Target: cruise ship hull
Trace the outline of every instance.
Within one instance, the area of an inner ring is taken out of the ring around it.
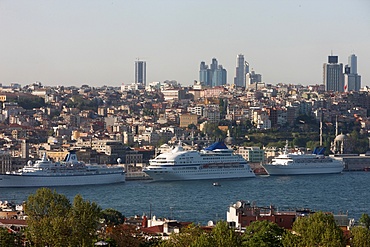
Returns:
[[[268,174],[272,176],[291,175],[299,175],[320,174],[332,174],[341,173],[343,169],[343,165],[339,164],[338,165],[326,166],[322,163],[316,165],[311,163],[312,164],[306,165],[279,165],[267,164],[263,165],[263,166]]]
[[[114,172],[116,173],[98,174],[89,174],[85,175],[83,174],[79,175],[63,174],[53,175],[55,174],[45,175],[35,175],[7,174],[0,174],[0,187],[6,188],[35,187],[44,187],[67,186],[90,185],[111,184],[125,182],[125,172]]]
[[[221,179],[246,178],[255,177],[255,175],[251,168],[242,156],[234,154],[232,149],[230,149],[222,142],[217,142],[200,151],[183,149],[180,142],[178,146],[174,148],[171,152],[160,154],[154,159],[149,161],[149,166],[144,168],[143,171],[149,175],[154,181],[194,180],[211,179]]]
[[[175,170],[171,167],[167,167],[162,169],[157,169],[153,170],[149,169],[143,171],[148,174],[154,181],[165,181],[188,180],[194,180],[217,179],[245,178],[251,178],[256,177],[252,170],[248,167],[236,168],[216,168],[202,169],[197,166],[189,166],[182,170]]]

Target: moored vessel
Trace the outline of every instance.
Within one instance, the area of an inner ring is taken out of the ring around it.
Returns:
[[[185,151],[179,141],[179,145],[169,152],[158,155],[156,158],[149,161],[149,166],[144,168],[143,171],[149,175],[152,179],[157,181],[182,180],[216,179],[237,178],[246,178],[255,177],[255,175],[248,163],[241,155],[234,154],[232,149],[230,149],[222,142],[217,142],[206,148],[200,151],[193,150]]]
[[[343,163],[330,157],[324,156],[325,147],[320,149],[316,148],[312,154],[305,154],[300,152],[290,153],[288,151],[288,141],[282,154],[274,158],[270,164],[264,164],[262,165],[266,171],[270,175],[297,175],[320,174],[330,174],[341,173],[344,167]]]
[[[5,174],[0,174],[0,187],[43,187],[87,185],[110,184],[124,182],[125,180],[125,173],[122,167],[110,167],[106,165],[93,165],[78,161],[77,156],[75,151],[69,151],[69,152],[63,162],[58,162],[54,163],[46,158],[46,154],[44,154],[41,160],[37,160],[33,165],[29,160],[28,164],[19,170],[14,172],[8,172]]]

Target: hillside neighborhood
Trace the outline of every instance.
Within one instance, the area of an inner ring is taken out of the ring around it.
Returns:
[[[175,81],[166,81],[162,83],[151,83],[146,87],[140,84],[123,85],[119,87],[104,86],[97,88],[84,85],[80,87],[46,86],[39,82],[23,86],[16,83],[0,87],[0,99],[2,106],[0,117],[1,124],[0,133],[1,139],[0,172],[16,170],[30,160],[38,159],[46,152],[48,158],[56,162],[64,158],[68,149],[77,149],[79,160],[91,163],[118,164],[117,160],[133,170],[148,163],[149,159],[180,140],[191,148],[202,148],[211,142],[221,138],[233,144],[236,152],[242,154],[249,162],[257,164],[276,155],[279,147],[283,147],[285,140],[289,139],[293,147],[314,148],[309,146],[319,144],[326,145],[331,154],[366,153],[369,146],[368,142],[370,98],[370,89],[365,87],[358,92],[330,92],[324,91],[323,85],[308,86],[279,84],[275,86],[262,83],[254,83],[252,88],[241,88],[230,86],[207,87],[198,82],[184,88]],[[311,137],[301,140],[305,133],[310,133]],[[320,121],[324,138],[320,140]],[[345,141],[338,144],[333,141]]]

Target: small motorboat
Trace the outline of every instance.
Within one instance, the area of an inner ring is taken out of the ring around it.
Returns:
[[[214,181],[213,186],[221,186],[221,184],[217,182],[215,182]]]

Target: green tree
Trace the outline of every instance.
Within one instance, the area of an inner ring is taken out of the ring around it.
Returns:
[[[194,240],[190,246],[195,247],[213,247],[217,245],[214,245],[214,240],[212,239],[212,235],[208,233],[205,232],[199,236]]]
[[[284,247],[297,247],[302,246],[304,245],[300,245],[300,236],[298,235],[294,232],[289,231],[285,231],[282,238],[282,243]]]
[[[351,236],[352,234],[351,242],[351,246],[356,247],[366,247],[370,246],[370,230],[367,228],[360,226],[356,226],[351,229]]]
[[[74,199],[72,208],[70,210],[69,216],[71,231],[72,232],[71,237],[71,241],[74,246],[92,246],[93,237],[99,224],[100,215],[101,209],[96,203],[83,200],[82,195],[76,195]]]
[[[190,130],[197,130],[197,126],[194,124],[189,124],[187,128]]]
[[[307,139],[304,137],[297,137],[293,139],[293,145],[299,147],[306,147]]]
[[[315,148],[320,146],[320,144],[319,146],[320,142],[314,141],[309,141],[306,143],[306,147],[312,149],[310,150],[314,150]]]
[[[27,221],[28,226],[26,230],[26,237],[30,240],[37,246],[64,246],[64,239],[68,239],[69,235],[68,222],[68,216],[71,206],[69,201],[66,197],[46,188],[42,188],[37,190],[35,194],[29,196],[26,203],[25,212],[28,216]]]
[[[14,234],[7,232],[9,231],[5,228],[0,227],[0,246],[14,247],[17,246],[15,240],[16,239]]]
[[[193,224],[190,225],[181,229],[181,232],[176,234],[172,234],[168,240],[162,241],[162,242],[158,244],[158,246],[163,247],[173,247],[194,246],[201,246],[205,247],[204,243],[209,241],[207,234],[200,227]]]
[[[229,227],[226,221],[219,221],[213,229],[212,228],[211,238],[213,241],[213,245],[211,246],[225,247],[236,246],[240,246],[241,244],[241,238],[236,233],[234,229]]]
[[[254,221],[248,226],[246,228],[245,232],[242,237],[243,246],[252,247],[256,247],[283,246],[281,239],[285,231],[285,230],[274,223],[269,221]]]
[[[193,224],[185,228],[181,229],[181,233],[171,235],[170,239],[162,242],[158,245],[161,247],[181,247],[185,246],[194,247],[226,247],[241,246],[241,239],[238,234],[235,233],[234,229],[229,228],[228,223],[220,220],[212,230],[212,232],[207,232],[203,231],[200,227]]]
[[[34,246],[53,246],[57,247],[61,246],[91,246],[94,238],[100,214],[100,208],[94,203],[88,201],[84,201],[80,195],[76,196],[72,206],[68,199],[63,195],[57,193],[47,188],[42,188],[37,190],[35,194],[29,196],[26,203],[25,212],[28,216],[27,221],[28,226],[26,230],[26,237],[32,242]]]
[[[333,215],[329,214],[325,214],[322,212],[318,212],[308,216],[299,218],[295,221],[292,229],[295,235],[287,234],[283,236],[283,242],[284,246],[296,246],[300,247],[313,246],[317,246],[336,247],[345,246],[345,243],[342,230],[336,225]]]
[[[116,246],[123,247],[137,247],[141,246],[145,243],[145,239],[144,238],[140,236],[140,231],[133,225],[122,224],[117,226],[111,227],[108,229],[109,233],[108,236],[113,239]]]
[[[17,100],[18,103],[22,108],[27,109],[39,108],[45,106],[45,101],[43,98],[36,96],[31,96],[29,97],[19,97]]]
[[[368,230],[370,227],[370,218],[368,214],[362,214],[359,220],[360,223],[363,224]]]
[[[105,224],[110,225],[119,225],[124,223],[124,217],[122,213],[114,209],[110,208],[109,208],[101,211],[101,217],[104,218],[105,222]]]
[[[218,127],[218,124],[214,123],[206,123],[204,127],[204,133],[209,134],[207,135],[211,138],[220,139],[224,139],[226,136],[226,132],[221,131]]]
[[[68,99],[66,103],[67,107],[73,108],[77,108],[81,110],[90,110],[97,111],[98,105],[102,103],[101,102],[94,99],[93,100],[85,99],[80,95],[74,95],[69,99]]]

